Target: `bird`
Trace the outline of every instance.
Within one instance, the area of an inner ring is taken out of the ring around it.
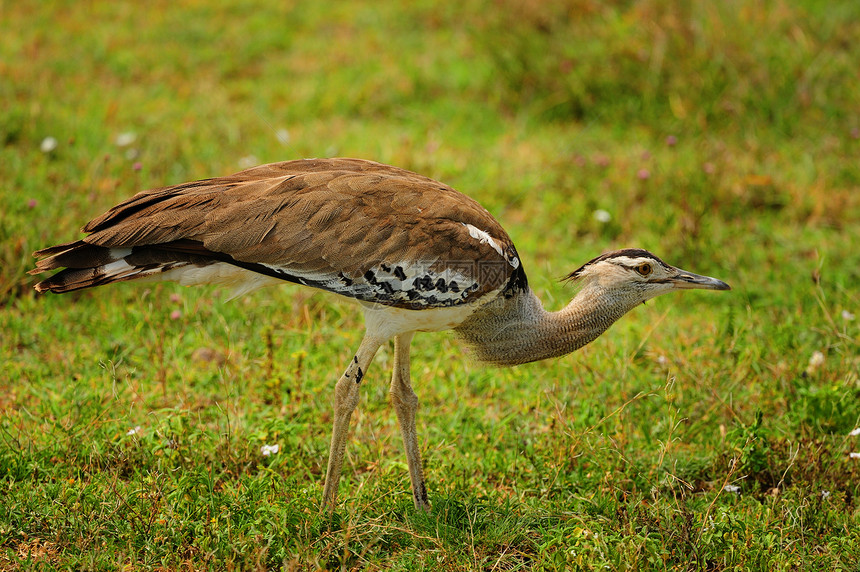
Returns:
[[[510,366],[567,355],[596,339],[624,314],[657,295],[685,289],[731,290],[724,281],[675,268],[643,248],[626,248],[602,253],[563,277],[577,286],[575,297],[559,311],[547,311],[532,290],[514,243],[498,221],[478,202],[445,184],[404,169],[360,158],[298,159],[258,166],[238,173],[139,192],[83,226],[84,238],[35,251],[36,265],[29,274],[59,271],[35,284],[37,292],[63,293],[122,281],[175,281],[182,285],[220,284],[239,296],[265,286],[288,282],[330,292],[360,303],[364,314],[364,336],[334,387],[333,427],[321,506],[335,509],[350,419],[359,402],[361,385],[378,349],[393,340],[394,355],[390,394],[404,445],[415,508],[430,511],[416,425],[417,398],[410,379],[410,344],[416,332],[453,330],[477,361],[499,366]]]

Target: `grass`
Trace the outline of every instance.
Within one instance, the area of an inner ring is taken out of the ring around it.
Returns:
[[[3,3],[0,17],[0,143],[0,568],[12,570],[215,569],[516,570],[856,570],[860,555],[860,437],[849,435],[860,423],[860,250],[860,117],[857,113],[860,10],[855,2],[624,2],[500,0],[491,10],[479,2],[230,4],[226,8],[191,0],[136,7],[123,3]],[[331,517],[318,512],[330,430],[332,386],[358,342],[362,325],[356,307],[326,295],[287,286],[228,302],[217,289],[127,284],[63,296],[35,296],[28,271],[35,249],[76,238],[81,224],[137,190],[232,172],[250,163],[333,155],[373,158],[439,178],[483,202],[514,237],[533,286],[547,306],[560,307],[572,294],[557,278],[610,247],[641,246],[684,268],[727,280],[731,293],[695,292],[659,299],[627,316],[596,342],[570,357],[506,370],[482,368],[461,355],[461,346],[448,334],[420,335],[413,345],[413,380],[420,398],[419,429],[433,510],[429,515],[414,512],[395,419],[386,399],[391,348],[377,356],[353,423],[338,508]],[[260,447],[275,444],[280,451],[264,457]]]

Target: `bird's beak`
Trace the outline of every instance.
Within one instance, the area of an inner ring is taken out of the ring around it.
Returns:
[[[676,269],[678,273],[670,279],[675,289],[699,289],[722,290],[730,290],[731,288],[728,284],[718,279],[706,276],[700,275],[680,269]]]

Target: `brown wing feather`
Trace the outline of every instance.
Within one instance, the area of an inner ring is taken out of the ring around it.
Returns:
[[[275,267],[299,276],[303,273],[339,273],[351,279],[361,277],[375,264],[422,263],[439,271],[451,265],[472,266],[471,275],[480,283],[469,299],[504,286],[517,269],[510,262],[516,255],[511,239],[494,218],[477,202],[436,181],[399,168],[357,159],[298,160],[265,165],[223,177],[141,192],[88,223],[83,230],[91,233],[82,240],[88,244],[111,248],[129,248],[196,240],[207,250],[245,263]],[[489,244],[470,236],[468,224],[489,234],[507,256],[502,256]],[[485,265],[496,264],[495,272],[479,276],[478,262]],[[51,248],[40,252],[51,255]]]

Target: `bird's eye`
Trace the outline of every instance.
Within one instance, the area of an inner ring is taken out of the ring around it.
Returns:
[[[636,271],[641,275],[643,276],[647,276],[652,272],[652,268],[650,264],[646,263],[644,263],[636,267]]]

